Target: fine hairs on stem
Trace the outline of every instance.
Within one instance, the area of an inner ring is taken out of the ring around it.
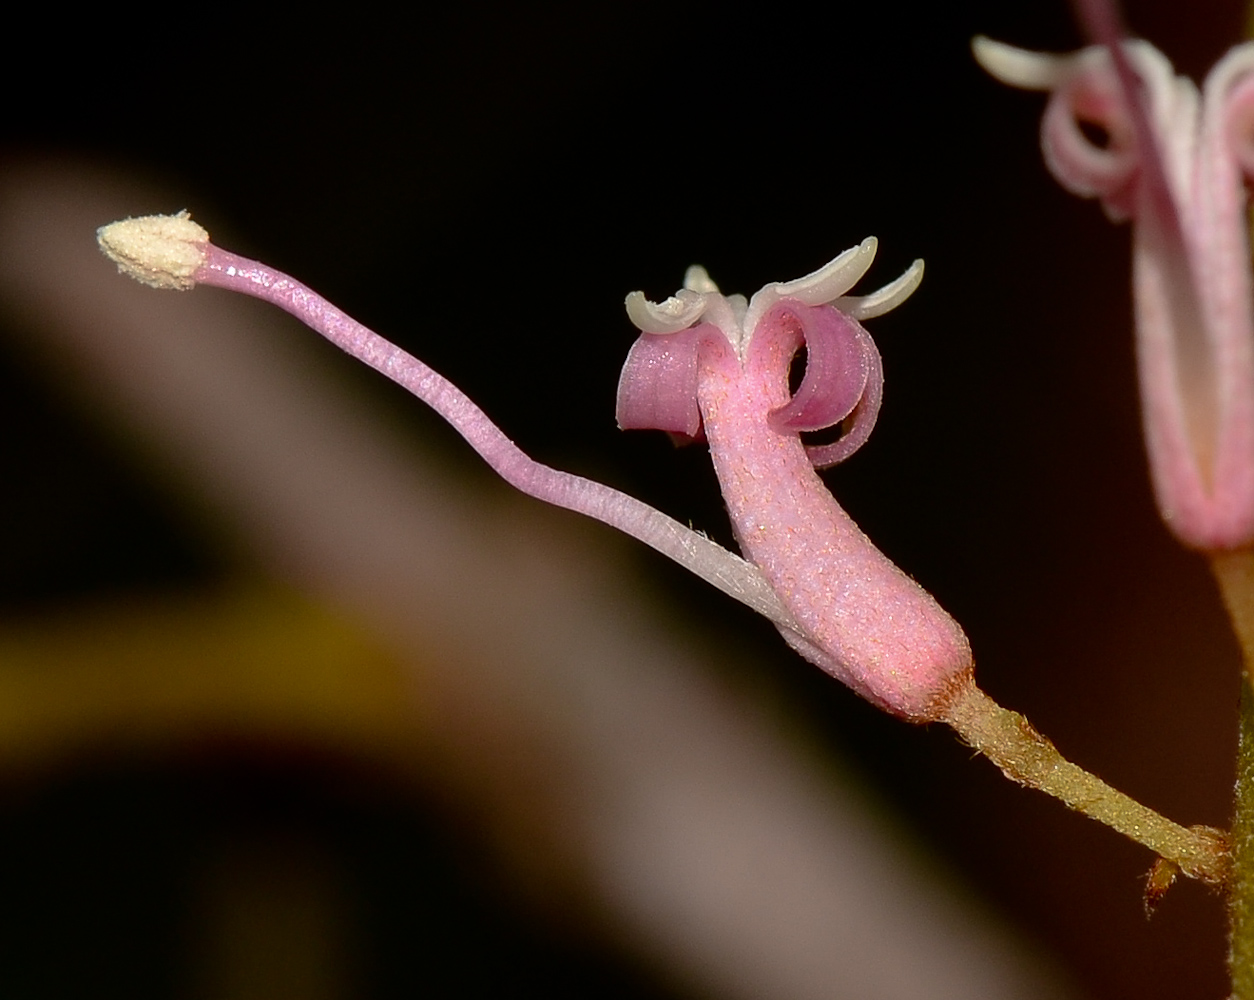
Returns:
[[[262,298],[288,311],[332,342],[417,395],[448,421],[503,478],[525,493],[605,522],[645,542],[770,619],[793,648],[886,711],[913,722],[945,722],[1014,781],[1047,793],[1152,849],[1174,867],[1213,886],[1225,883],[1228,867],[1227,839],[1215,829],[1176,825],[1063,758],[1023,717],[998,706],[975,686],[970,648],[960,628],[920,586],[885,558],[855,526],[818,478],[798,432],[844,420],[873,422],[879,394],[879,355],[855,317],[873,315],[880,302],[902,300],[910,289],[856,297],[845,295],[870,264],[875,242],[868,241],[806,278],[766,287],[748,302],[739,296],[723,297],[704,271],[691,270],[684,291],[661,305],[636,300],[630,311],[643,329],[620,383],[620,414],[647,411],[668,422],[692,390],[738,538],[750,559],[741,558],[631,497],[591,481],[549,468],[528,458],[460,390],[418,360],[355,321],[302,284],[274,270],[214,247],[205,232],[185,214],[125,220],[100,229],[100,245],[121,270],[154,287],[184,290],[203,283]],[[793,355],[803,342],[812,356],[805,379],[790,403],[786,372]],[[917,284],[919,265],[891,288]],[[643,372],[662,379],[661,389],[645,381]],[[808,575],[816,562],[822,572],[818,584]],[[849,585],[836,596],[832,578]]]

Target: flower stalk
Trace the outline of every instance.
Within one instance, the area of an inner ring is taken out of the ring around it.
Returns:
[[[1220,830],[1200,825],[1187,828],[1160,815],[1063,757],[1052,743],[1042,735],[1020,714],[1003,708],[972,684],[950,703],[944,720],[972,747],[992,761],[1009,779],[1057,798],[1067,806],[1114,829],[1150,849],[1187,875],[1217,888],[1226,884],[1229,878],[1228,837]]]

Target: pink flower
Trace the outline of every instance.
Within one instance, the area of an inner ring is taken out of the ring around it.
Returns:
[[[628,314],[643,333],[630,352],[619,386],[618,417],[623,428],[657,428],[691,437],[705,435],[739,545],[746,558],[758,567],[800,627],[780,630],[793,649],[882,708],[917,721],[936,718],[960,679],[971,676],[971,652],[963,631],[922,588],[879,552],[840,507],[814,470],[843,460],[864,443],[875,422],[881,400],[882,372],[878,350],[858,320],[885,313],[911,294],[922,277],[921,261],[880,292],[860,298],[844,295],[872,263],[876,242],[868,239],[823,268],[797,281],[766,286],[748,301],[741,296],[724,297],[701,268],[689,269],[683,291],[659,306],[638,293],[627,297]],[[835,443],[806,447],[799,433],[826,429],[847,422],[845,432]],[[795,355],[804,344],[807,370],[795,395],[789,395],[789,371]]]
[[[1004,83],[1052,93],[1042,124],[1042,143],[1047,166],[1064,187],[1081,196],[1098,198],[1111,220],[1132,219],[1138,365],[1146,440],[1156,497],[1163,518],[1183,543],[1206,551],[1239,548],[1254,542],[1254,338],[1246,184],[1254,175],[1254,44],[1235,48],[1212,69],[1200,94],[1192,81],[1176,76],[1168,60],[1147,42],[1127,41],[1064,55],[1035,54],[978,37],[973,48],[981,65]],[[1102,40],[1117,38],[1113,12],[1100,5]]]
[[[914,721],[940,720],[954,698],[972,688],[972,658],[966,636],[930,595],[877,550],[842,510],[813,469],[845,459],[867,438],[878,411],[882,378],[878,351],[857,320],[886,312],[909,296],[921,280],[921,261],[877,294],[857,298],[845,294],[870,266],[876,246],[870,238],[805,279],[767,286],[752,298],[722,296],[701,268],[690,269],[685,289],[658,306],[636,293],[627,298],[628,314],[643,332],[627,359],[619,389],[619,419],[623,427],[655,427],[692,437],[705,433],[744,559],[658,511],[611,488],[537,463],[516,447],[466,395],[424,364],[355,321],[302,284],[267,267],[220,249],[185,215],[126,220],[100,229],[100,245],[124,272],[156,287],[178,289],[210,284],[263,298],[291,312],[343,349],[410,390],[446,418],[505,480],[530,495],[601,520],[649,544],[770,619],[794,649],[885,710]],[[848,431],[836,442],[807,449],[800,432],[827,428],[848,420]],[[808,369],[795,397],[789,393],[789,367],[801,346],[807,347]]]

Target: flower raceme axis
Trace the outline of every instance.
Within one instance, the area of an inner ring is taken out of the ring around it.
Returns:
[[[866,440],[878,412],[882,380],[879,354],[859,320],[887,312],[909,296],[921,280],[921,261],[884,289],[867,296],[846,295],[874,260],[875,240],[865,241],[805,279],[765,286],[751,299],[722,295],[701,268],[690,269],[682,292],[658,305],[633,292],[627,299],[628,315],[641,331],[624,368],[618,392],[618,418],[623,428],[656,428],[707,441],[744,559],[648,506],[606,486],[549,468],[528,458],[462,392],[418,360],[357,323],[294,279],[212,246],[205,231],[183,215],[125,220],[100,230],[100,245],[125,273],[160,288],[189,288],[200,282],[242,292],[276,303],[347,351],[418,395],[452,424],[504,479],[528,494],[601,520],[651,545],[772,620],[793,648],[883,709],[913,721],[939,720],[956,692],[971,683],[973,659],[963,631],[920,586],[880,553],[838,505],[814,470],[846,458]],[[845,423],[848,431],[834,443],[807,448],[799,434]],[[795,395],[789,392],[789,368],[803,344],[807,352],[807,371]]]
[[[1212,551],[1239,548],[1254,542],[1254,296],[1251,285],[1246,185],[1254,176],[1254,43],[1233,49],[1210,72],[1201,91],[1189,80],[1176,75],[1167,59],[1146,41],[1115,41],[1110,45],[1094,46],[1069,55],[1031,53],[980,37],[972,45],[977,59],[989,73],[1007,84],[1051,93],[1042,124],[1042,145],[1047,165],[1058,181],[1073,194],[1099,199],[1112,221],[1133,220],[1137,358],[1145,434],[1157,504],[1166,523],[1187,546]]]

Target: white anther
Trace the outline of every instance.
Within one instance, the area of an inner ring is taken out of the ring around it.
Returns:
[[[900,277],[877,291],[861,296],[845,296],[834,300],[831,304],[850,317],[859,321],[880,316],[892,310],[909,298],[920,285],[924,270],[924,261],[918,258]]]
[[[984,36],[976,36],[971,43],[974,57],[989,74],[1006,84],[1024,89],[1048,91],[1054,89],[1073,72],[1074,56],[1031,52],[990,39]]]
[[[763,315],[781,298],[792,298],[806,305],[814,306],[827,304],[843,295],[864,275],[874,259],[878,241],[873,237],[869,237],[856,246],[846,251],[823,267],[799,279],[787,282],[768,284],[753,296],[743,319],[743,328],[749,336]]]
[[[684,289],[661,303],[653,303],[646,298],[643,292],[632,292],[626,297],[625,306],[630,320],[641,332],[656,334],[675,333],[694,325],[706,309],[706,297],[689,289]]]
[[[777,283],[773,286],[779,298],[793,298],[807,305],[822,305],[830,302],[847,292],[869,269],[875,257],[878,243],[875,237],[868,237],[857,246],[846,251],[825,266],[801,278],[789,282]]]
[[[692,265],[686,271],[683,283],[683,289],[702,294],[717,294],[719,290],[717,285],[710,277],[705,268],[699,265]]]
[[[204,263],[209,236],[184,210],[176,215],[130,218],[101,227],[97,232],[98,243],[103,252],[118,265],[120,271],[141,282],[160,289],[187,290],[195,285],[193,275]]]

